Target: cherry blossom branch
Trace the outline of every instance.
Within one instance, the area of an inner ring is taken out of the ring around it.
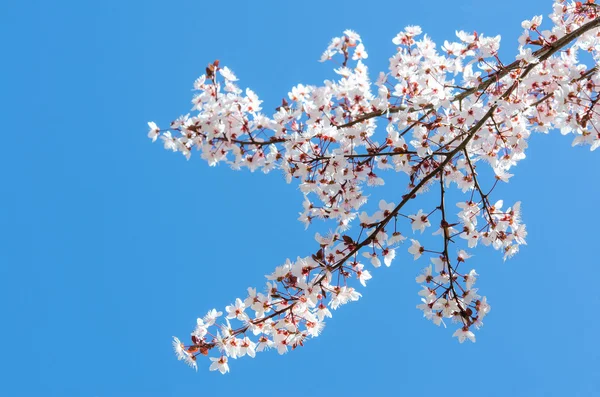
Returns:
[[[600,26],[596,5],[557,1],[551,18],[555,26],[549,34],[539,30],[541,16],[524,22],[517,60],[505,66],[498,57],[499,38],[458,32],[459,43],[444,43],[445,55],[439,55],[429,37],[415,41],[422,29],[409,26],[392,40],[399,50],[390,60],[390,74],[380,74],[375,94],[362,61],[368,57],[359,35],[349,30],[331,42],[321,60],[341,55],[340,80],[320,87],[297,85],[289,94],[292,106],[284,100],[271,119],[261,114],[259,98],[249,89],[245,94],[234,84],[238,77],[215,61],[194,85],[198,92],[193,101],[197,116],[184,116],[171,124],[171,128],[164,133],[152,122],[148,136],[155,141],[159,136],[168,150],[179,151],[189,158],[194,146],[212,166],[224,160],[236,169],[283,170],[288,182],[297,177],[305,199],[299,219],[308,226],[314,218],[334,219],[338,226],[329,236],[314,235],[320,247],[315,254],[279,265],[268,278],[266,294],[249,289],[247,298],[226,307],[226,324],[215,324],[221,313],[213,310],[198,321],[189,347],[175,338],[174,347],[178,357],[196,368],[196,358],[218,348],[221,357],[212,358],[211,370],[228,371],[228,358],[236,358],[274,347],[281,354],[302,345],[306,338],[319,335],[332,310],[361,296],[349,283],[354,277],[363,285],[372,276],[359,260],[359,252],[375,267],[392,262],[397,244],[406,238],[397,230],[399,221],[409,221],[413,231],[424,231],[439,212],[443,247],[441,251],[427,249],[414,238],[408,251],[416,258],[429,255],[435,267],[435,277],[431,265],[415,280],[423,285],[421,311],[438,326],[448,317],[463,324],[454,334],[460,342],[476,339],[470,327],[479,328],[490,307],[473,286],[477,273],[457,269],[471,256],[461,249],[455,262],[450,259],[449,246],[463,240],[470,249],[480,242],[503,251],[505,259],[515,254],[525,241],[526,229],[520,221],[520,202],[503,211],[501,200],[492,206],[488,197],[499,181],[508,182],[508,170],[522,158],[531,129],[545,131],[552,127],[577,134],[574,144],[588,143],[592,150],[600,146],[600,115],[596,110],[600,89],[595,66],[587,68],[577,62],[576,54],[579,49],[591,51],[597,60],[596,48],[600,48],[599,36],[590,32]],[[380,202],[376,213],[357,212],[368,199],[362,188],[385,183],[378,171],[389,169],[408,175],[407,190],[398,204]],[[427,191],[437,178],[440,186],[440,203],[430,211],[412,215],[402,213],[407,203]],[[472,198],[456,205],[461,208],[456,223],[449,223],[446,190],[453,182]],[[484,193],[474,164],[482,159],[490,165],[496,175],[491,191]],[[387,121],[385,142],[377,142],[375,120],[384,115]],[[344,233],[357,216],[361,225],[356,239]],[[394,220],[394,234],[388,235],[390,221]],[[472,71],[475,64],[487,74]],[[465,84],[454,82],[459,73]],[[241,326],[232,326],[229,320],[241,322]],[[315,196],[322,204],[310,201]],[[475,193],[481,200],[473,203]]]

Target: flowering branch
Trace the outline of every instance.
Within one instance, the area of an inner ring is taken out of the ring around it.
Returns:
[[[273,348],[281,354],[304,344],[305,339],[319,335],[331,310],[359,298],[354,279],[364,286],[372,276],[361,261],[365,259],[374,267],[391,266],[399,245],[407,238],[397,229],[403,222],[422,234],[439,214],[440,229],[432,234],[442,236],[442,250],[427,249],[414,238],[408,250],[415,260],[428,255],[432,263],[415,280],[422,285],[420,311],[438,326],[448,319],[460,324],[454,335],[461,342],[476,339],[472,329],[478,329],[491,308],[474,287],[478,274],[458,267],[471,256],[462,248],[454,259],[450,253],[451,243],[473,248],[481,242],[504,252],[505,259],[515,254],[525,242],[527,231],[521,220],[519,201],[504,211],[502,199],[492,205],[490,195],[498,183],[510,180],[509,170],[523,158],[530,132],[556,130],[577,135],[573,144],[589,144],[593,150],[600,146],[600,117],[596,109],[600,96],[600,80],[597,63],[600,58],[600,18],[594,1],[570,3],[557,0],[550,15],[552,29],[540,31],[542,16],[524,22],[517,59],[505,66],[498,57],[500,38],[457,31],[459,42],[445,42],[440,54],[427,36],[417,41],[422,29],[411,25],[391,40],[398,46],[387,73],[381,72],[373,87],[363,60],[369,58],[360,36],[351,30],[333,39],[320,60],[342,57],[341,67],[334,70],[340,80],[325,82],[323,86],[295,86],[270,118],[261,113],[261,102],[253,91],[239,89],[232,71],[215,60],[193,85],[198,92],[193,99],[195,115],[183,115],[163,131],[152,122],[148,136],[154,141],[160,137],[166,149],[183,153],[189,160],[194,147],[211,166],[226,161],[233,169],[282,170],[288,183],[298,178],[305,200],[299,220],[308,227],[315,219],[333,220],[336,229],[327,236],[314,235],[319,246],[314,254],[286,262],[269,275],[265,293],[249,288],[247,297],[225,307],[225,320],[217,324],[223,312],[213,309],[198,321],[188,346],[175,338],[173,344],[178,358],[197,368],[197,357],[219,350],[209,369],[229,372],[229,360]],[[387,169],[407,175],[406,190],[397,204],[381,200],[377,212],[359,211],[368,200],[362,189],[385,184],[382,176]],[[403,214],[406,205],[438,183],[440,191],[440,204],[426,212]],[[447,190],[454,184],[471,198],[455,204],[461,209],[455,220],[450,221]],[[496,175],[490,191],[484,193],[476,168],[480,163],[488,163]],[[590,52],[596,64],[589,66],[578,62],[578,51]],[[357,233],[351,237],[349,230],[358,221]],[[386,124],[383,132],[376,124]]]

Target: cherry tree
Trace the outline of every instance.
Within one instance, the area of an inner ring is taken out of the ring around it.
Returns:
[[[521,202],[507,204],[492,194],[498,184],[508,182],[517,163],[524,158],[531,131],[574,134],[573,145],[589,145],[592,151],[600,146],[600,116],[597,105],[600,95],[600,78],[596,64],[600,59],[600,8],[592,1],[585,3],[556,0],[546,28],[542,29],[542,15],[523,22],[516,59],[508,64],[499,59],[500,36],[489,37],[478,33],[456,32],[457,40],[438,46],[416,26],[407,27],[391,40],[396,47],[387,72],[380,72],[372,83],[365,61],[369,55],[358,34],[350,30],[333,39],[321,57],[321,62],[334,62],[337,81],[325,80],[322,86],[296,85],[270,116],[262,112],[261,101],[252,90],[239,88],[237,75],[217,61],[208,65],[204,74],[194,82],[193,110],[163,128],[150,121],[148,138],[161,140],[166,148],[190,158],[195,149],[211,167],[223,162],[236,169],[282,172],[288,184],[297,179],[305,200],[299,219],[307,227],[318,219],[330,222],[333,231],[326,235],[315,233],[316,244],[307,256],[287,260],[268,275],[265,289],[250,288],[221,310],[213,309],[198,320],[187,344],[174,337],[173,345],[177,357],[196,369],[198,356],[210,356],[210,369],[228,373],[230,360],[275,348],[280,355],[303,345],[307,339],[318,336],[335,309],[361,297],[361,290],[372,277],[372,268],[391,265],[398,249],[405,249],[425,267],[416,280],[420,287],[417,308],[436,325],[453,326],[458,342],[473,341],[491,307],[475,286],[479,275],[470,265],[470,250],[481,244],[500,250],[505,259],[513,256],[526,241],[527,229],[521,218]],[[368,198],[366,189],[384,184],[384,177],[392,171],[405,175],[404,191],[379,203],[376,211],[361,210]],[[423,195],[435,196],[436,204],[411,213],[406,210]],[[450,200],[449,189],[455,189],[461,200]],[[584,52],[589,65],[579,59]],[[429,233],[435,241],[423,239]]]

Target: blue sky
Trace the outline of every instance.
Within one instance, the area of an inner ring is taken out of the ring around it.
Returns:
[[[0,3],[0,36],[3,50],[1,116],[5,139],[0,147],[2,178],[0,201],[0,296],[3,320],[0,329],[0,396],[104,396],[259,395],[279,393],[289,396],[360,395],[418,395],[441,392],[446,395],[527,396],[600,395],[600,356],[598,307],[600,298],[594,275],[600,263],[597,253],[598,197],[600,193],[598,154],[582,147],[570,148],[571,137],[533,135],[528,156],[515,170],[511,183],[498,189],[495,196],[511,203],[520,200],[529,232],[528,245],[514,258],[504,263],[499,252],[478,248],[473,263],[481,276],[478,285],[493,306],[476,344],[458,344],[450,329],[439,329],[420,317],[415,276],[425,264],[400,254],[390,269],[377,269],[361,300],[337,311],[322,336],[284,357],[272,352],[234,361],[227,376],[209,372],[207,360],[197,373],[175,360],[170,343],[172,334],[186,338],[198,317],[213,307],[225,307],[252,285],[262,287],[265,274],[287,259],[313,252],[313,232],[295,220],[303,199],[295,184],[286,185],[281,174],[237,173],[223,166],[211,169],[196,155],[189,161],[148,141],[146,121],[164,124],[190,109],[192,83],[215,58],[236,72],[242,86],[249,86],[265,100],[264,109],[274,108],[295,83],[316,84],[333,77],[330,65],[316,62],[330,39],[349,27],[361,33],[369,54],[370,72],[384,71],[394,47],[390,40],[405,26],[417,24],[437,42],[452,38],[456,29],[502,35],[503,59],[513,58],[522,19],[551,12],[550,1],[460,2],[314,2],[105,1],[101,2],[7,0]],[[393,197],[394,186],[388,185],[372,196]]]

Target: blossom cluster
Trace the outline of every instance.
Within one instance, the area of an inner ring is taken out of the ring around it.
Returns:
[[[496,184],[509,182],[513,168],[524,158],[532,130],[546,133],[553,129],[575,136],[572,145],[587,144],[594,150],[600,146],[600,120],[596,105],[600,97],[600,79],[596,65],[600,60],[599,8],[591,1],[585,3],[556,0],[549,18],[553,26],[542,31],[542,15],[523,22],[516,59],[508,65],[499,59],[500,37],[457,31],[457,42],[444,42],[440,48],[417,26],[408,26],[391,41],[397,46],[387,72],[381,72],[373,83],[365,64],[368,54],[360,36],[349,29],[331,41],[320,61],[336,61],[336,81],[327,80],[320,86],[297,84],[271,116],[265,115],[255,91],[239,88],[237,75],[218,61],[209,64],[205,73],[195,81],[192,113],[180,117],[163,129],[150,121],[148,137],[189,159],[195,149],[212,167],[222,162],[237,170],[281,171],[288,183],[296,179],[305,198],[299,218],[307,227],[316,219],[331,220],[334,230],[328,236],[314,235],[319,247],[309,256],[287,261],[270,274],[264,292],[249,287],[247,298],[238,298],[222,312],[213,309],[197,323],[188,346],[175,337],[173,344],[178,357],[196,368],[196,357],[216,351],[209,369],[229,372],[229,360],[273,348],[281,354],[302,345],[307,338],[319,335],[332,309],[360,298],[357,282],[363,285],[372,277],[368,267],[390,266],[401,243],[407,238],[398,229],[422,233],[439,221],[439,228],[432,234],[440,237],[440,247],[426,248],[413,237],[407,250],[416,259],[428,256],[430,263],[419,277],[422,314],[439,326],[449,319],[459,326],[454,334],[460,342],[476,339],[472,328],[478,329],[491,307],[474,286],[478,276],[475,270],[463,270],[471,255],[459,247],[457,256],[451,255],[449,246],[463,244],[468,250],[482,244],[502,251],[506,259],[517,252],[528,234],[521,220],[520,202],[504,210],[503,200],[489,201]],[[380,201],[378,210],[369,214],[361,209],[367,201],[366,188],[385,184],[386,171],[406,175],[405,192],[392,202]],[[439,191],[439,205],[413,213],[406,213],[409,201]],[[456,204],[459,212],[449,213],[447,189],[455,187],[467,197]],[[477,169],[488,164],[494,176],[484,187]],[[591,54],[592,67],[579,60],[580,53]]]

